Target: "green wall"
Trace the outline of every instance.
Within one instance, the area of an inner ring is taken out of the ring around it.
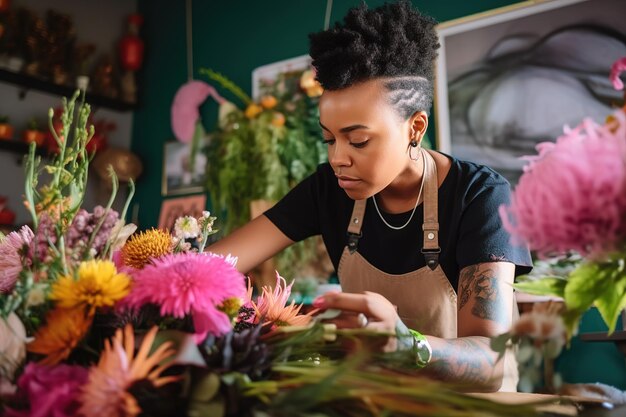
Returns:
[[[194,76],[200,80],[197,70],[202,67],[209,67],[224,74],[250,93],[252,70],[258,66],[304,54],[308,51],[308,33],[323,29],[326,5],[326,0],[267,0],[263,1],[225,0],[194,0],[193,4]],[[146,58],[144,67],[139,76],[141,81],[140,110],[135,113],[132,143],[132,148],[144,161],[144,172],[137,185],[138,189],[134,201],[138,206],[138,221],[140,228],[156,226],[162,199],[161,192],[163,143],[174,138],[170,126],[170,105],[177,90],[187,79],[185,48],[185,0],[139,0],[138,8],[145,18],[142,35],[146,42]],[[440,22],[518,2],[513,0],[484,0],[471,2],[458,0],[412,1],[416,6]],[[330,22],[341,19],[348,9],[359,4],[360,0],[334,0]],[[210,129],[215,124],[217,105],[207,102],[202,107],[203,120],[206,128]],[[385,0],[368,0],[368,6],[373,7],[383,4]]]

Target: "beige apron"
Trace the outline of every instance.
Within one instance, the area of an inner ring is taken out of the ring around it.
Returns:
[[[398,314],[407,327],[425,334],[447,339],[457,338],[457,296],[438,261],[441,250],[438,243],[438,199],[437,168],[434,160],[428,152],[423,150],[424,166],[424,199],[423,247],[422,252],[427,265],[415,271],[402,274],[387,274],[372,265],[356,251],[365,212],[366,200],[359,200],[355,202],[348,230],[349,241],[343,252],[338,269],[338,275],[343,291],[353,293],[368,291],[379,293],[396,305]],[[516,391],[518,376],[514,355],[508,353],[505,357],[505,376],[500,391]]]

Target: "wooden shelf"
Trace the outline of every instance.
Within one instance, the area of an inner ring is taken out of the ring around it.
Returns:
[[[0,140],[0,151],[4,151],[14,153],[18,155],[27,155],[29,150],[29,144],[21,141],[15,140]],[[38,147],[36,150],[36,154],[42,156],[46,156],[47,154],[46,150],[42,147]]]
[[[35,90],[69,98],[75,92],[76,88],[68,86],[55,84],[50,81],[21,73],[17,73],[4,69],[0,68],[0,81],[20,86],[27,90]],[[137,108],[137,104],[124,101],[120,99],[116,99],[87,92],[86,96],[86,100],[92,107],[101,107],[119,111],[129,111]]]

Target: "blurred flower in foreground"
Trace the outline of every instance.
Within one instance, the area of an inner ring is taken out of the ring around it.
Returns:
[[[30,405],[30,410],[7,409],[5,417],[30,417],[37,416],[72,417],[78,415],[79,402],[78,398],[81,388],[87,379],[88,370],[82,367],[63,364],[50,367],[30,362],[26,367],[18,382],[18,389],[17,400]]]
[[[621,110],[614,113],[612,123],[601,126],[588,119],[574,129],[566,129],[565,134],[557,139],[556,143],[546,142],[538,145],[539,156],[527,157],[529,162],[513,194],[510,206],[499,209],[505,227],[512,235],[515,240],[525,242],[541,256],[576,251],[593,259],[616,249],[626,235],[626,147],[626,114]]]
[[[145,335],[136,355],[134,354],[135,346],[135,340],[132,327],[128,324],[123,330],[118,328],[112,340],[106,342],[98,364],[90,369],[87,383],[82,389],[80,413],[86,417],[130,417],[139,415],[141,410],[135,397],[127,391],[136,382],[142,380],[149,382],[155,388],[179,380],[179,376],[164,376],[160,375],[172,364],[167,362],[176,353],[170,342],[165,342],[149,354],[153,344],[158,328],[154,327]]]
[[[46,315],[46,324],[39,328],[35,336],[34,340],[27,345],[27,351],[47,356],[40,363],[46,365],[54,365],[67,358],[73,350],[86,334],[92,322],[93,317],[85,313],[83,309],[76,308],[72,309],[57,308],[53,310]]]

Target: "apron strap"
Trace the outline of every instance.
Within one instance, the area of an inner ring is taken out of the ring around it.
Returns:
[[[354,253],[357,249],[358,245],[358,241],[362,235],[361,231],[366,205],[366,200],[359,200],[355,201],[351,217],[350,218],[348,229],[348,247],[350,254]]]
[[[434,160],[428,151],[422,149],[422,157],[425,164],[425,171],[423,181],[425,181],[424,188],[425,193],[424,200],[424,205],[423,242],[423,246],[421,251],[425,258],[426,264],[433,270],[439,265],[439,255],[441,251],[438,240],[439,227],[438,218],[438,185],[437,168]]]

